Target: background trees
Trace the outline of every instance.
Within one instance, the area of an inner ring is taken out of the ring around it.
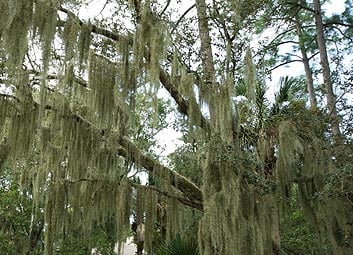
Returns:
[[[97,246],[110,252],[116,239],[121,241],[131,234],[130,220],[145,224],[146,232],[144,248],[151,255],[164,242],[196,238],[201,254],[274,254],[287,253],[351,254],[351,156],[350,71],[351,61],[349,57],[351,6],[349,0],[343,14],[326,17],[320,1],[210,1],[198,0],[182,12],[179,4],[172,1],[109,1],[88,20],[81,15],[86,1],[3,0],[0,4],[1,16],[1,83],[4,88],[0,98],[1,166],[9,170],[4,177],[9,179],[3,183],[4,197],[12,200],[10,189],[23,201],[20,205],[32,208],[22,212],[27,220],[24,224],[5,218],[13,228],[1,227],[7,238],[20,237],[18,248],[30,254],[44,250],[45,254],[70,253],[70,247],[78,237],[85,237],[87,242],[77,244],[84,253]],[[156,135],[167,127],[180,131],[182,144],[167,160],[159,156]],[[271,81],[271,71],[292,61],[303,62],[304,77],[282,77],[274,94],[267,96],[267,88],[276,86]],[[299,242],[293,242],[294,231],[306,231]],[[290,42],[294,48],[282,48]],[[276,30],[272,39],[266,36]],[[8,207],[11,212],[19,209]]]

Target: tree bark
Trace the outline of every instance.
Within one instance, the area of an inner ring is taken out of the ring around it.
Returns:
[[[196,0],[196,6],[197,12],[199,33],[199,37],[201,42],[201,46],[200,51],[202,63],[203,77],[203,84],[201,84],[201,95],[205,95],[204,96],[208,103],[211,121],[211,125],[215,126],[217,115],[215,108],[214,101],[215,93],[217,92],[216,88],[214,63],[212,50],[211,43],[210,31],[208,21],[207,8],[205,0]]]
[[[206,85],[214,85],[215,74],[213,56],[211,44],[211,38],[209,34],[209,29],[206,4],[204,0],[196,0],[196,6],[197,10],[198,22],[199,34],[201,42],[201,52],[200,50],[201,56],[204,75],[204,78]]]
[[[323,80],[326,91],[326,95],[332,132],[334,138],[338,139],[342,136],[339,128],[339,121],[337,113],[336,104],[336,97],[333,91],[332,81],[331,76],[325,39],[324,32],[324,28],[323,24],[322,17],[321,5],[320,0],[314,0],[314,10],[315,22],[317,37],[317,41],[320,54],[320,60],[322,68],[323,74]]]
[[[224,84],[217,84],[211,44],[210,31],[205,0],[196,0],[199,34],[201,42],[201,52],[204,90],[205,94],[200,93],[208,100],[212,128],[214,137],[220,137],[208,143],[211,149],[207,151],[205,165],[203,169],[203,197],[204,213],[199,225],[199,231],[198,235],[200,252],[205,255],[261,254],[271,254],[274,243],[279,247],[279,236],[272,240],[270,221],[269,215],[256,217],[255,211],[268,212],[268,204],[259,201],[254,192],[242,180],[243,169],[246,170],[247,166],[243,166],[239,160],[229,160],[238,153],[236,139],[231,132],[237,129],[232,127],[235,122],[229,122],[231,113],[230,106],[226,99],[220,100],[220,98],[226,98],[227,88]],[[260,229],[267,229],[261,235],[257,234]],[[228,146],[234,142],[234,147]],[[273,234],[278,229],[274,229]],[[248,210],[244,208],[253,208]]]
[[[302,56],[302,60],[304,67],[306,77],[307,93],[308,91],[310,101],[311,109],[315,111],[317,110],[317,102],[315,93],[314,89],[312,73],[309,62],[309,58],[308,57],[303,39],[302,27],[299,18],[297,14],[295,18],[296,31],[299,41],[299,46]]]

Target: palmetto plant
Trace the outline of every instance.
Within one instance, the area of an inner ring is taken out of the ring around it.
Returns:
[[[281,113],[285,107],[286,103],[289,104],[293,102],[294,101],[302,100],[306,100],[304,90],[305,92],[305,83],[304,81],[299,79],[286,76],[285,77],[281,77],[279,81],[279,91],[275,94],[275,98],[274,103],[272,107],[270,115],[273,115]]]
[[[168,242],[163,245],[157,254],[158,255],[199,255],[199,251],[196,242],[187,240],[183,240],[179,235],[177,237]]]

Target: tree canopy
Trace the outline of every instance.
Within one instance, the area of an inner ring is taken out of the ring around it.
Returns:
[[[352,1],[346,0],[343,13],[325,15],[326,1],[239,0],[235,1],[106,0],[100,8],[91,8],[90,19],[83,15],[85,8],[102,1],[70,0],[0,0],[0,77],[1,90],[0,97],[0,207],[0,236],[5,242],[0,248],[8,254],[86,254],[97,247],[105,254],[111,253],[116,241],[122,242],[132,235],[131,223],[145,226],[144,249],[147,254],[189,254],[220,255],[243,254],[353,254],[352,203],[352,73]],[[157,134],[171,128],[180,134],[180,145],[166,158],[159,155],[161,145]],[[301,73],[281,77],[277,83],[272,80],[274,70],[298,62]]]

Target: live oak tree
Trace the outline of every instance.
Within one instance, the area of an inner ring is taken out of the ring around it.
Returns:
[[[272,1],[213,1],[197,0],[184,12],[174,19],[172,1],[105,1],[112,9],[110,18],[96,13],[94,20],[83,20],[78,14],[85,1],[63,0],[1,0],[0,4],[1,18],[0,22],[1,50],[1,83],[12,92],[0,94],[0,127],[1,139],[0,164],[21,173],[20,183],[23,190],[31,189],[34,204],[33,219],[44,213],[45,254],[53,254],[64,249],[65,237],[76,235],[89,236],[96,226],[106,226],[105,230],[122,242],[129,234],[131,216],[139,224],[144,223],[146,230],[144,246],[148,254],[155,252],[158,242],[170,240],[179,235],[183,238],[190,237],[190,229],[198,233],[198,244],[201,254],[281,254],[281,219],[289,212],[288,201],[296,194],[320,237],[318,246],[325,243],[328,248],[321,253],[348,254],[352,253],[351,196],[349,182],[338,185],[350,172],[350,137],[342,137],[339,143],[334,143],[334,137],[341,133],[334,103],[327,99],[329,112],[307,109],[301,81],[294,78],[283,79],[273,104],[266,101],[266,77],[257,71],[247,32],[252,33],[258,17],[278,2]],[[178,120],[175,125],[183,132],[184,146],[171,155],[171,166],[159,160],[152,147],[157,144],[153,136],[165,126],[169,109],[164,99],[158,96],[161,90],[167,92]],[[148,174],[147,185],[140,184],[139,176],[142,171]],[[23,240],[24,252],[30,252],[31,240]],[[324,79],[326,89],[332,88],[333,84]],[[323,29],[318,16],[317,31]],[[329,98],[331,91],[327,90],[325,95]],[[298,37],[302,28],[297,26]]]

